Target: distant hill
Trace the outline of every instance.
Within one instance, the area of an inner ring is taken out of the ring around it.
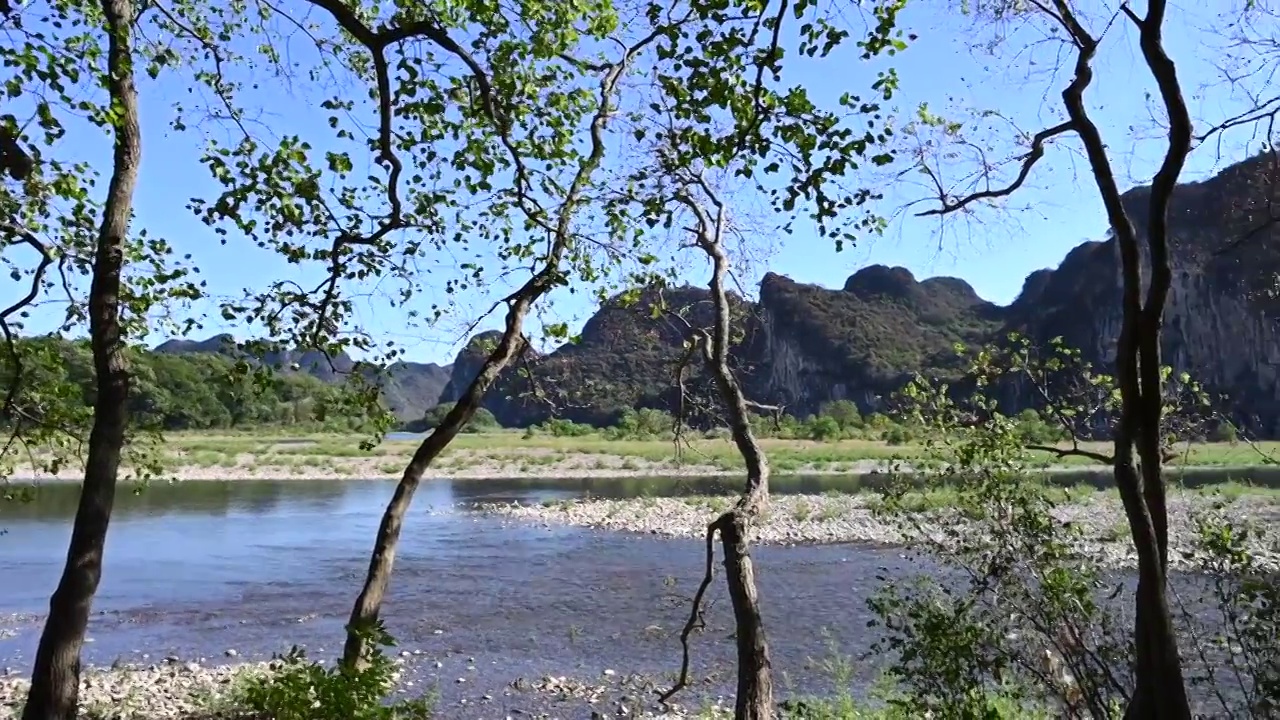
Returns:
[[[450,367],[429,363],[417,363],[400,361],[389,366],[378,380],[387,406],[401,421],[423,417],[426,411],[438,404],[441,394],[450,378]],[[280,368],[285,372],[305,373],[327,383],[337,382],[355,369],[356,363],[344,353],[329,358],[317,351],[282,351],[265,354],[261,359],[265,364]],[[235,339],[226,333],[203,340],[173,339],[154,347],[154,352],[161,354],[215,354],[229,357],[237,355]]]

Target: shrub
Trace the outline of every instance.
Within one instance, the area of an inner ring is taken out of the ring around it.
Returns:
[[[914,439],[911,433],[905,428],[901,426],[894,426],[884,431],[881,438],[889,445],[904,445],[910,443]]]
[[[647,439],[657,437],[668,437],[672,434],[676,419],[669,413],[656,409],[644,408],[639,410],[631,409],[625,410],[620,416],[618,422],[607,434],[611,439]]]
[[[834,418],[827,416],[822,416],[814,419],[809,423],[809,435],[811,439],[824,442],[837,440],[842,437],[843,431],[840,425]]]
[[[580,437],[590,435],[596,432],[595,428],[590,425],[581,423],[577,423],[571,420],[560,418],[553,418],[540,425],[539,429],[555,437]]]
[[[229,704],[252,717],[274,720],[425,720],[431,717],[435,698],[430,696],[388,703],[387,699],[398,675],[398,666],[382,649],[396,644],[379,622],[367,635],[371,646],[365,667],[355,670],[338,667],[326,667],[319,662],[308,660],[303,651],[295,646],[289,653],[276,658],[278,667],[270,674],[245,678],[232,694]]]

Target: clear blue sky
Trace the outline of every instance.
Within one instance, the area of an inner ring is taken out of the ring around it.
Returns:
[[[896,217],[888,233],[837,253],[827,241],[815,239],[807,229],[783,241],[746,282],[754,283],[767,269],[799,280],[838,288],[856,269],[872,263],[906,266],[918,276],[951,275],[968,280],[982,297],[1003,304],[1015,298],[1027,273],[1057,264],[1078,242],[1102,237],[1107,229],[1099,200],[1078,145],[1069,139],[1052,150],[1024,188],[1006,208],[966,218],[915,218],[902,206],[928,197],[928,190],[914,176],[887,186],[881,211]],[[906,117],[920,101],[943,114],[962,117],[974,108],[993,109],[1031,133],[1060,120],[1060,89],[1067,81],[1069,68],[1053,77],[1057,47],[1041,44],[1028,56],[1027,46],[1043,36],[1042,30],[1012,26],[993,29],[1007,35],[1004,46],[989,54],[971,48],[992,36],[993,28],[974,30],[974,20],[939,11],[940,3],[918,1],[902,20],[920,38],[895,61],[904,89],[894,103]],[[143,85],[144,159],[137,199],[137,223],[194,255],[211,289],[224,293],[298,275],[296,268],[233,237],[226,246],[185,208],[191,196],[213,197],[216,188],[198,162],[197,134],[169,130],[174,104],[188,96],[179,85]],[[1157,104],[1145,94],[1155,91],[1139,54],[1134,30],[1121,19],[1109,30],[1089,98],[1111,148],[1123,185],[1147,183],[1156,166],[1162,146],[1148,111]],[[1212,9],[1188,18],[1180,10],[1169,19],[1168,50],[1178,65],[1194,116],[1207,124],[1243,109],[1246,100],[1224,84],[1215,66],[1224,38],[1199,28],[1223,27]],[[410,360],[450,362],[473,311],[487,307],[493,297],[479,294],[462,302],[458,313],[436,327],[407,332],[403,314],[373,300],[361,307],[361,320],[374,334],[406,345]],[[817,64],[803,65],[794,76],[827,102],[847,90],[862,92],[869,84],[874,71],[856,59],[851,50]],[[304,96],[273,87],[253,96],[264,104],[265,119],[280,132],[323,135],[324,112],[310,109]],[[1194,153],[1183,180],[1201,179],[1259,147],[1246,133],[1228,136],[1223,151],[1207,146]],[[988,144],[989,158],[1005,161],[1017,150],[1008,127],[988,121],[986,135],[969,130],[971,138]],[[109,157],[102,137],[90,131],[68,138],[64,151],[101,161]],[[554,298],[554,316],[581,322],[593,310],[589,299],[562,294]],[[447,277],[454,259],[441,256],[427,280]],[[958,159],[943,167],[953,177],[974,166]],[[196,337],[228,329],[214,319]],[[443,298],[443,290],[427,288],[423,304]],[[0,304],[9,302],[8,278],[0,280]],[[687,279],[702,284],[705,272],[695,264]],[[496,327],[502,316],[495,315],[481,327]],[[41,313],[47,323],[59,314],[51,309]]]

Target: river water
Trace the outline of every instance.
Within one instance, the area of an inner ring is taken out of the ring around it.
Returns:
[[[422,682],[437,685],[446,703],[497,692],[513,679],[558,675],[598,678],[604,671],[658,673],[679,668],[678,635],[703,566],[701,542],[509,524],[453,510],[458,502],[519,500],[529,503],[586,493],[624,495],[643,491],[644,483],[491,481],[434,481],[421,487],[405,526],[384,618],[404,649],[423,653]],[[103,577],[84,655],[87,663],[158,660],[164,656],[222,661],[228,649],[241,658],[266,657],[300,643],[316,656],[332,656],[340,647],[343,623],[365,572],[370,545],[393,482],[238,481],[156,485],[136,494],[122,490],[108,540]],[[894,550],[861,545],[756,549],[755,554],[776,666],[789,677],[812,676],[805,662],[828,657],[832,641],[848,654],[865,650],[866,598],[878,585],[876,574],[906,575],[911,565]],[[0,504],[0,619],[0,667],[27,672],[49,596],[57,581],[69,537],[77,487],[45,485],[34,502]],[[729,603],[718,583],[713,591],[708,631],[696,639],[695,669],[724,671],[733,652]]]
[[[512,523],[458,511],[459,502],[534,502],[587,495],[625,496],[716,491],[717,480],[559,480],[433,481],[421,486],[406,522],[383,618],[411,658],[417,685],[435,686],[450,708],[469,701],[470,713],[449,712],[447,717],[500,717],[516,708],[505,689],[514,679],[559,675],[599,679],[607,668],[622,673],[665,673],[679,669],[678,635],[704,563],[702,542]],[[166,656],[224,662],[230,650],[237,659],[267,658],[298,643],[316,657],[333,657],[340,647],[344,621],[365,573],[370,545],[394,483],[379,481],[235,481],[156,485],[135,493],[122,488],[107,545],[103,579],[95,603],[84,659],[91,664],[158,661]],[[857,657],[870,646],[866,600],[885,580],[931,571],[892,548],[842,543],[838,545],[755,548],[758,577],[781,692],[825,692],[829,682],[810,663],[830,658],[832,648]],[[28,672],[47,601],[61,570],[79,488],[71,485],[42,486],[33,502],[0,504],[0,671]],[[718,581],[710,594],[709,629],[695,639],[695,669],[711,695],[730,690],[733,646],[729,601]],[[859,483],[856,478],[780,478],[775,490],[812,492]],[[875,663],[856,663],[855,685],[864,686],[875,679]],[[479,709],[485,695],[507,705]]]

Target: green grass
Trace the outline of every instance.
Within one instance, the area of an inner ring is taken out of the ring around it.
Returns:
[[[439,470],[460,471],[480,467],[531,472],[568,464],[606,474],[611,469],[660,473],[664,470],[690,465],[732,474],[743,469],[741,455],[729,439],[691,436],[679,451],[670,439],[614,440],[597,433],[579,437],[529,436],[518,429],[459,435],[434,464]],[[417,441],[386,441],[368,451],[360,449],[361,435],[328,433],[292,434],[262,432],[193,432],[169,434],[166,439],[170,467],[247,467],[288,469],[296,473],[319,468],[360,473],[397,474],[415,450]],[[915,445],[891,445],[880,440],[851,439],[829,442],[765,438],[761,442],[776,473],[781,475],[817,472],[850,472],[869,461],[911,463],[925,458],[925,448]],[[1222,467],[1247,467],[1265,464],[1262,454],[1280,457],[1280,442],[1264,442],[1251,446],[1242,442],[1187,445],[1169,466]],[[1044,454],[1046,464],[1081,468],[1091,463],[1082,457],[1055,460]],[[1098,442],[1088,449],[1107,452],[1107,444]]]
[[[526,436],[520,431],[504,430],[457,436],[446,453],[497,459],[519,456],[522,461],[538,464],[556,464],[571,456],[590,455],[614,456],[657,463],[676,461],[675,445],[668,439],[634,440],[612,440],[597,434],[578,437]],[[396,457],[409,455],[416,444],[411,441],[388,441],[369,451],[359,450],[359,435],[316,434],[299,436],[223,433],[177,433],[168,437],[170,444],[190,456],[205,458],[214,453],[221,455],[277,455],[316,458],[351,458]],[[778,470],[800,470],[810,467],[829,467],[869,460],[920,459],[925,450],[917,445],[891,445],[879,440],[844,440],[829,442],[805,440],[762,439],[761,443]],[[1241,442],[1186,445],[1171,465],[1208,466],[1250,466],[1262,463],[1258,452],[1280,456],[1280,442],[1261,442],[1255,448]],[[682,451],[683,462],[736,469],[742,462],[735,446],[726,439],[700,437],[689,441]],[[1066,458],[1053,464],[1081,466],[1091,464],[1085,458]],[[1087,449],[1107,452],[1108,443],[1095,443]]]

